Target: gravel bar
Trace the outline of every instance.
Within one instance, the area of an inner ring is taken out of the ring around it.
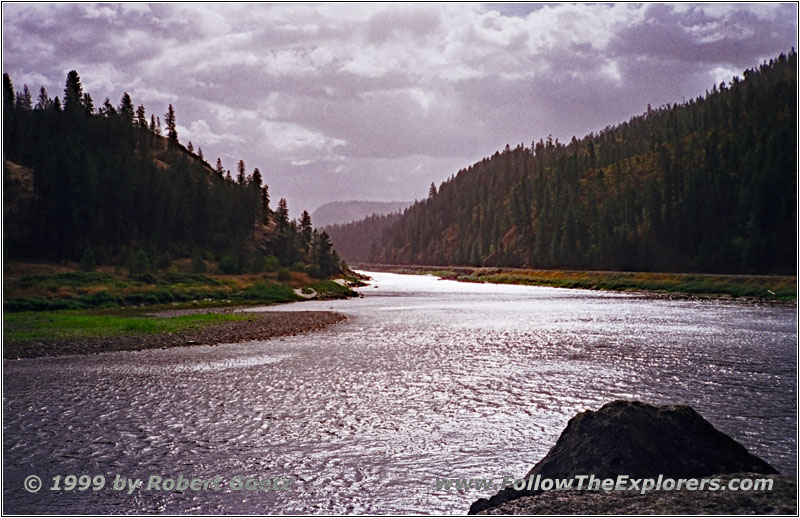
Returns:
[[[108,337],[77,338],[46,341],[22,342],[4,341],[3,346],[3,359],[11,359],[86,354],[119,351],[129,351],[199,345],[211,345],[256,340],[263,340],[275,337],[295,335],[315,331],[346,320],[346,315],[327,311],[275,312],[242,313],[249,316],[250,320],[218,323],[179,333],[120,335]]]

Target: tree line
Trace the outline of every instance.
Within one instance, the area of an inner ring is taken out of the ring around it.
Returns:
[[[336,232],[334,243],[377,242],[366,254],[369,263],[453,265],[737,273],[796,273],[796,183],[797,161],[796,51],[787,54],[783,54],[687,102],[652,108],[631,120],[564,144],[549,136],[529,146],[508,147],[450,177],[380,233],[373,218],[348,226],[345,237]]]
[[[370,258],[377,253],[378,239],[384,231],[401,218],[401,212],[387,214],[373,214],[360,220],[348,223],[328,225],[325,228],[340,255],[350,263],[360,263],[369,262]]]
[[[242,159],[237,164],[234,178],[218,157],[214,168],[205,160],[201,147],[195,153],[193,143],[183,146],[179,141],[174,107],[170,104],[164,116],[163,129],[160,115],[147,115],[144,105],[136,107],[126,92],[115,107],[108,98],[97,108],[91,95],[84,91],[79,75],[75,70],[68,72],[62,99],[52,98],[42,86],[35,102],[27,85],[17,92],[8,74],[3,74],[4,210],[7,219],[4,228],[5,254],[11,258],[62,261],[86,261],[131,266],[144,260],[147,267],[167,266],[173,258],[190,257],[199,270],[206,260],[216,260],[220,269],[227,273],[258,271],[278,265],[302,268],[319,277],[329,276],[346,267],[333,249],[328,235],[313,228],[307,211],[296,221],[290,220],[286,199],[281,199],[276,210],[270,209],[269,191],[258,168],[249,173]]]

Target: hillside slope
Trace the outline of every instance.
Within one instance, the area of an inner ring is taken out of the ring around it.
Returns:
[[[550,139],[506,149],[463,170],[440,186],[429,198],[413,205],[383,234],[368,261],[389,264],[468,265],[611,270],[778,273],[795,272],[796,186],[796,52],[744,72],[744,78],[714,87],[704,97],[651,110],[622,124],[565,144]]]
[[[189,257],[201,268],[203,260],[215,259],[224,273],[256,272],[276,262],[296,268],[307,267],[312,275],[326,277],[343,268],[326,235],[313,229],[308,215],[300,222],[290,221],[285,200],[281,199],[275,211],[269,208],[269,192],[257,167],[249,174],[240,160],[233,175],[223,169],[220,160],[213,169],[201,155],[179,143],[172,104],[165,116],[165,137],[162,133],[160,120],[151,114],[149,124],[143,105],[136,108],[126,92],[117,108],[107,99],[97,110],[89,93],[84,91],[77,72],[69,72],[62,101],[50,98],[43,87],[35,107],[26,84],[22,92],[15,93],[9,75],[4,75],[3,97],[4,239],[6,256],[12,259],[62,261],[86,260],[86,264],[128,265],[130,270],[137,255],[142,266],[167,268],[172,258]]]
[[[346,224],[373,215],[381,215],[395,213],[401,211],[412,204],[412,202],[403,202],[349,201],[335,201],[323,205],[318,208],[311,214],[312,220],[318,228],[334,225]]]

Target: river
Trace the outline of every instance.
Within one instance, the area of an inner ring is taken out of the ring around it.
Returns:
[[[672,300],[629,294],[519,286],[461,283],[422,276],[373,273],[373,284],[360,290],[363,298],[338,301],[313,301],[259,309],[286,311],[333,309],[347,315],[349,321],[312,334],[246,343],[3,362],[4,513],[136,513],[271,513],[465,513],[472,501],[491,492],[436,490],[436,478],[501,478],[506,474],[521,476],[550,449],[572,415],[620,397],[660,404],[690,404],[707,419],[783,472],[796,472],[797,306],[714,300]],[[230,480],[234,476],[291,478],[290,491],[189,490],[183,491],[113,491],[115,476],[146,480],[152,476]],[[102,490],[53,491],[54,477],[72,475],[105,476]],[[23,490],[24,479],[37,474],[44,484],[36,494]]]

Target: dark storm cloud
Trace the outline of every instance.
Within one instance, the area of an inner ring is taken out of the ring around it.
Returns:
[[[507,144],[529,143],[550,134],[565,141],[622,121],[645,110],[648,103],[656,106],[702,95],[711,86],[796,45],[796,4],[714,4],[49,4],[5,4],[3,10],[3,67],[18,87],[27,82],[33,91],[43,84],[52,95],[61,95],[66,72],[75,67],[98,105],[108,95],[116,105],[125,90],[155,115],[162,115],[170,102],[176,106],[181,141],[201,146],[212,163],[218,155],[229,169],[240,159],[264,172],[274,198],[287,197],[294,212],[336,199],[406,200],[425,196],[430,181],[438,182]]]

